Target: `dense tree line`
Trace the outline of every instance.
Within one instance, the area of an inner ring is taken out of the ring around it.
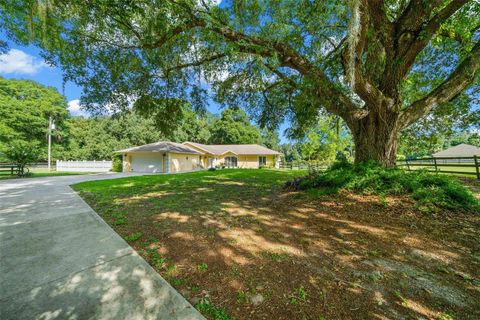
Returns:
[[[193,111],[189,104],[181,104],[175,118],[171,120],[171,130],[163,131],[159,129],[157,117],[133,110],[114,115],[107,115],[92,117],[73,117],[69,115],[65,98],[54,88],[43,86],[33,81],[25,80],[8,80],[0,77],[0,150],[6,150],[10,144],[31,145],[37,149],[39,159],[47,159],[47,134],[49,117],[55,120],[56,127],[52,132],[52,154],[54,159],[99,160],[111,158],[115,150],[165,140],[177,142],[190,141],[213,144],[264,144],[269,147],[279,150],[279,141],[278,132],[262,129],[251,123],[249,116],[240,108],[225,108],[219,116],[207,112],[200,114]]]
[[[263,143],[260,128],[250,123],[249,117],[240,109],[226,109],[218,116],[208,113],[201,117],[189,109],[184,111],[182,119],[175,125],[175,129],[166,133],[159,130],[155,123],[154,119],[141,117],[133,111],[119,116],[107,116],[92,118],[74,117],[67,120],[69,134],[64,151],[56,156],[66,159],[110,159],[113,151],[163,140],[167,140],[179,143],[189,141],[212,144]]]
[[[64,97],[58,93],[57,89],[50,87],[45,87],[36,82],[28,80],[8,80],[0,77],[0,149],[4,149],[8,143],[15,141],[24,141],[34,145],[38,148],[40,157],[46,158],[47,133],[49,117],[56,119],[55,140],[60,141],[66,137],[66,126],[65,121],[68,115],[67,103]]]
[[[278,132],[260,128],[252,123],[248,115],[241,108],[225,108],[219,116],[206,112],[202,114],[193,111],[189,104],[181,104],[176,117],[171,119],[171,130],[165,131],[160,130],[155,115],[142,113],[135,109],[118,114],[93,117],[73,117],[69,115],[65,98],[54,88],[43,86],[33,81],[25,80],[7,80],[0,77],[0,150],[6,150],[8,145],[18,141],[23,147],[27,144],[36,148],[39,159],[47,159],[47,132],[49,116],[55,120],[56,127],[53,131],[53,159],[96,160],[111,159],[115,150],[165,140],[177,142],[191,141],[210,144],[243,144],[252,143],[261,144],[284,153],[286,160],[311,160],[332,161],[339,158],[353,158],[354,146],[345,122],[339,117],[324,113],[313,127],[307,131],[304,138],[281,145]],[[454,105],[446,105],[417,124],[400,138],[400,157],[415,157],[426,156],[443,149],[461,143],[467,143],[480,146],[480,134],[474,130],[479,127],[479,110],[470,111],[472,102],[468,97],[463,97],[464,101],[463,108],[454,110],[456,117],[451,116],[452,111],[440,112],[445,108],[454,108]]]

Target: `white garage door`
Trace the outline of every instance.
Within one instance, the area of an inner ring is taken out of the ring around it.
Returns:
[[[161,155],[132,155],[132,172],[144,172],[155,173],[162,172],[162,159]]]

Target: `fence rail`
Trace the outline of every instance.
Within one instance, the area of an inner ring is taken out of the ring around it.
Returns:
[[[396,166],[408,170],[414,170],[422,168],[430,172],[460,174],[476,176],[480,180],[480,156],[474,156],[472,157],[439,157],[433,158],[433,157],[413,159],[397,160]],[[279,169],[302,170],[315,170],[319,171],[326,170],[331,163],[318,161],[282,161],[279,165]]]
[[[326,170],[330,164],[331,163],[316,161],[283,161],[279,163],[279,167],[280,169],[301,170],[318,170],[316,171]]]
[[[475,156],[471,157],[434,157],[414,159],[397,160],[397,167],[406,167],[406,170],[415,170],[415,168],[423,168],[431,172],[473,175],[480,179],[480,156]],[[446,168],[448,170],[443,170],[442,168]],[[455,170],[456,167],[460,170]]]
[[[56,171],[84,172],[109,172],[112,168],[112,161],[66,161],[56,160]]]

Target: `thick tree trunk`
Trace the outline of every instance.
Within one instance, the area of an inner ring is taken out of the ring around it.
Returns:
[[[355,145],[355,163],[370,161],[375,161],[384,166],[390,167],[395,165],[397,150],[397,141],[399,130],[398,121],[398,117],[396,113],[385,113],[371,112],[368,116],[350,125]]]

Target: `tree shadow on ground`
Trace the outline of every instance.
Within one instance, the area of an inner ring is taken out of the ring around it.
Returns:
[[[399,318],[412,317],[437,318],[451,315],[463,319],[478,318],[480,252],[478,241],[480,226],[479,217],[445,214],[427,216],[415,211],[412,202],[406,197],[387,198],[387,203],[369,195],[360,196],[344,192],[337,195],[317,197],[303,192],[287,192],[282,190],[282,183],[299,173],[262,170],[229,170],[217,172],[204,172],[185,175],[126,179],[110,185],[98,183],[81,194],[121,236],[141,234],[140,239],[130,242],[162,275],[193,303],[207,294],[214,303],[227,309],[228,313],[240,319],[317,319],[321,317],[346,319]]]
[[[65,184],[51,179],[44,179],[25,182],[1,182],[0,191],[0,319],[145,319],[149,318],[182,319],[201,319],[200,315],[174,290],[114,232]]]

